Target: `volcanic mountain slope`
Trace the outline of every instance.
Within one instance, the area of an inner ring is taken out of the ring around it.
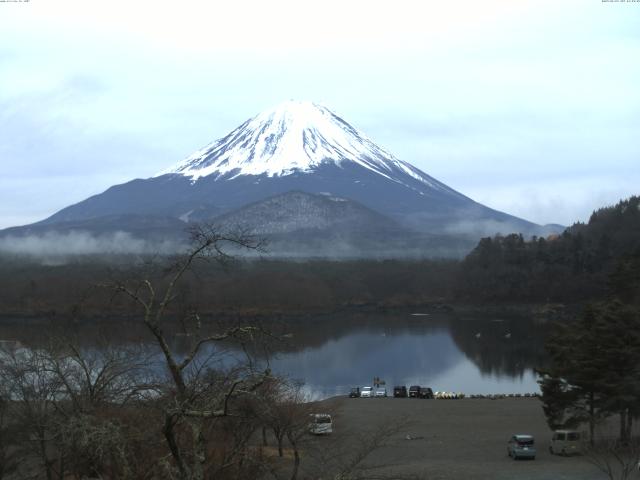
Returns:
[[[132,218],[131,215],[178,219],[183,222],[210,220],[255,202],[292,191],[352,200],[396,223],[399,229],[441,235],[464,235],[475,238],[488,234],[518,232],[526,234],[545,234],[543,227],[484,206],[457,192],[406,162],[399,160],[326,108],[313,103],[289,101],[248,120],[226,136],[208,145],[172,167],[150,178],[136,180],[109,188],[103,193],[66,208],[37,224],[39,228],[77,222],[88,222],[93,225],[99,224],[102,218]],[[279,209],[281,213],[272,213],[273,222],[291,223],[291,219],[285,219],[286,206],[281,203],[268,202],[261,207]],[[337,222],[327,222],[326,229],[335,228]]]
[[[329,230],[333,232],[364,232],[372,234],[402,230],[401,226],[394,221],[354,201],[330,195],[316,195],[298,191],[292,191],[271,197],[261,201],[252,203],[234,211],[216,218],[215,223],[227,229],[237,228],[256,235],[287,234],[300,231],[318,231]]]
[[[236,231],[251,234],[266,240],[268,253],[288,257],[311,257],[316,256],[342,258],[382,257],[421,257],[428,251],[431,257],[458,257],[464,255],[474,243],[467,238],[452,238],[448,236],[431,235],[412,231],[400,225],[395,221],[376,212],[355,201],[326,194],[311,194],[299,191],[291,191],[250,204],[216,218],[214,223],[224,231]]]

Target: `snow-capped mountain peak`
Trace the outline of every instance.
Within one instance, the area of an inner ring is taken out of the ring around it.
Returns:
[[[340,166],[345,162],[354,162],[365,168],[396,182],[406,184],[402,178],[406,175],[434,189],[452,191],[449,188],[407,163],[397,159],[393,155],[376,144],[327,108],[312,102],[291,100],[282,103],[248,120],[226,136],[202,148],[174,166],[155,175],[178,174],[189,177],[194,182],[200,178],[213,175],[231,179],[244,175],[286,176],[296,172],[310,172],[325,163],[333,163]]]
[[[381,245],[384,252],[394,241],[399,251],[415,248],[423,253],[427,240],[438,237],[467,240],[498,233],[522,232],[541,235],[541,227],[479,204],[384,150],[327,108],[310,102],[288,101],[248,120],[226,136],[203,148],[173,167],[151,178],[130,180],[61,210],[33,227],[49,231],[64,231],[76,229],[98,231],[130,231],[145,237],[175,235],[188,222],[215,222],[222,220],[271,233],[281,240],[287,255],[298,250],[298,241],[309,242],[310,253],[317,254],[319,245],[327,241],[327,252],[333,255],[347,244],[349,253],[365,251],[372,245]],[[301,234],[293,241],[284,235],[293,229]],[[32,233],[31,225],[22,230],[26,235]]]

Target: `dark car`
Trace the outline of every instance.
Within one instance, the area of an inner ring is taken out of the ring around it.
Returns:
[[[352,387],[349,394],[349,398],[359,398],[360,396],[360,388],[358,387]]]
[[[419,398],[420,386],[416,385],[412,385],[409,389],[409,397],[412,398]]]
[[[393,390],[393,396],[395,397],[406,398],[407,396],[407,390],[406,386],[395,386]]]
[[[433,399],[434,395],[432,389],[428,387],[420,387],[419,394],[419,398],[428,399]]]

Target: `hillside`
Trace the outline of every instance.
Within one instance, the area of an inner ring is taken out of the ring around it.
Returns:
[[[456,291],[458,297],[471,300],[517,302],[522,301],[574,301],[603,296],[613,289],[633,289],[633,285],[637,285],[640,268],[640,197],[635,196],[620,202],[614,206],[602,208],[594,212],[586,224],[576,223],[561,234],[525,241],[521,235],[498,236],[491,238],[483,238],[476,247],[463,261],[458,276]]]

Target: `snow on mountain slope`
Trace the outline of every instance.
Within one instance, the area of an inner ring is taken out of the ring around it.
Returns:
[[[347,162],[353,162],[392,181],[414,189],[407,180],[406,176],[418,181],[426,187],[455,195],[461,195],[411,165],[396,158],[328,109],[312,102],[287,101],[248,120],[226,136],[197,151],[173,167],[159,172],[156,176],[173,173],[189,177],[194,181],[212,175],[230,180],[242,175],[286,176],[298,172],[311,172],[323,164],[332,163],[339,166]]]

